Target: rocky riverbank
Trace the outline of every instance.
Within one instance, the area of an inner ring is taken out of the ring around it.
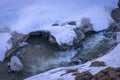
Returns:
[[[74,20],[72,21],[61,22],[57,22],[45,28],[41,28],[34,31],[34,30],[29,33],[25,34],[20,33],[16,31],[12,31],[8,28],[7,27],[3,28],[0,29],[0,32],[5,32],[10,33],[8,34],[12,36],[7,42],[9,45],[10,43],[12,47],[9,49],[7,47],[6,57],[3,63],[0,63],[1,67],[0,71],[1,73],[0,79],[7,80],[7,79],[12,80],[17,79],[15,80],[20,80],[33,75],[36,74],[43,72],[59,67],[65,67],[69,68],[70,66],[77,65],[84,66],[84,62],[85,63],[89,61],[102,56],[106,54],[114,48],[119,42],[120,29],[119,16],[119,8],[114,10],[113,10],[111,15],[116,22],[110,24],[109,28],[105,28],[103,31],[103,28],[97,31],[93,25],[90,19],[86,17],[81,18],[81,21]],[[88,74],[87,78],[92,79],[93,77],[91,73],[89,72],[85,72],[81,73],[76,69],[70,69],[66,70],[66,68],[61,70],[51,72],[50,75],[60,71],[64,71],[65,69],[65,73],[60,74],[61,77],[64,77],[64,75],[70,74],[74,72],[74,76],[76,76],[75,80],[81,80],[82,75],[84,78],[86,74],[87,76]],[[103,62],[102,63],[96,62],[90,65],[93,67],[101,65],[100,66],[104,67],[108,65],[107,64]],[[104,79],[111,79],[111,71],[107,73],[107,74],[107,78]],[[95,80],[99,78],[100,77],[97,77],[102,75],[97,74],[94,78]],[[63,34],[62,32],[63,31],[68,35]],[[106,77],[105,75],[101,77]],[[115,68],[115,73],[116,73],[116,69]],[[104,74],[105,73],[101,74],[104,75]],[[53,79],[52,79],[50,80],[55,80]],[[83,71],[85,70],[84,68]],[[43,77],[46,75],[42,76]]]

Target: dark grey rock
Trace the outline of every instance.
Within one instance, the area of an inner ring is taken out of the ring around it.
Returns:
[[[116,8],[118,9],[115,9],[112,11],[111,16],[116,22],[120,22],[120,8]]]

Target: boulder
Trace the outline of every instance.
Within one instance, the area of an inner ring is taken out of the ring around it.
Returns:
[[[75,74],[75,79],[73,80],[92,80],[92,74],[89,72],[88,71],[84,72]]]
[[[90,67],[97,67],[106,66],[104,62],[102,61],[95,61],[91,63]]]
[[[20,60],[17,56],[12,56],[9,64],[11,72],[12,71],[21,71],[23,68],[23,66]]]
[[[95,75],[94,74],[93,80],[120,80],[120,68],[113,68],[109,67],[101,71]]]

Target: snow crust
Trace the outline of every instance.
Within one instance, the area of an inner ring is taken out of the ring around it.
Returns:
[[[0,33],[0,61],[3,61],[4,59],[6,50],[10,49],[11,47],[11,45],[6,42],[10,39],[11,35],[7,33]]]
[[[74,80],[74,75],[73,77],[72,73],[68,73],[66,74],[65,75],[67,69],[78,69],[80,73],[81,72],[86,71],[90,71],[93,75],[106,68],[107,67],[113,67],[117,68],[115,67],[120,67],[120,57],[119,59],[120,53],[120,42],[114,49],[107,54],[102,57],[96,59],[88,62],[87,63],[76,66],[68,67],[63,67],[51,70],[47,72],[39,74],[29,78],[25,79],[26,80],[49,80],[47,79],[52,80]],[[88,66],[92,63],[90,62],[94,62],[95,61],[104,61],[106,65],[105,67],[90,67]],[[63,76],[60,75],[65,74]]]
[[[64,43],[66,44],[70,44],[71,45],[73,40],[76,35],[74,31],[72,30],[76,27],[79,27],[82,23],[81,24],[81,19],[85,17],[90,19],[91,22],[95,31],[99,31],[108,28],[109,24],[113,22],[112,17],[111,19],[110,14],[111,10],[117,7],[117,0],[76,0],[77,1],[69,0],[62,0],[58,1],[54,0],[34,0],[34,2],[30,0],[13,0],[9,1],[7,0],[2,0],[0,3],[0,24],[0,28],[3,27],[5,27],[7,25],[11,30],[12,31],[16,31],[20,33],[27,34],[32,31],[44,30],[48,31],[55,37],[58,44],[60,45]],[[1,40],[0,45],[0,52],[1,62],[4,58],[4,54],[6,51],[5,46],[3,46],[3,42],[7,47],[7,40],[11,37],[7,35],[4,35],[0,33]],[[71,21],[75,21],[79,23],[75,26],[70,26],[65,24],[68,22]],[[50,26],[55,23],[57,22],[61,25],[59,26]],[[63,25],[64,24],[66,25]]]

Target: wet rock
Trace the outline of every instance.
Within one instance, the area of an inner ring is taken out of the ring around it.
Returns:
[[[120,32],[120,23],[115,23],[114,25],[113,23],[113,28],[112,28],[114,32]]]
[[[79,61],[80,59],[82,63],[84,63],[90,60],[92,60],[90,55],[86,55],[81,53],[78,55]]]
[[[77,39],[80,40],[84,39],[85,37],[84,33],[82,32],[81,28],[78,28],[74,29],[74,30],[77,35]]]
[[[77,65],[81,64],[81,60],[75,58],[75,59],[72,60],[69,64],[70,66]]]
[[[104,33],[104,36],[107,38],[114,39],[114,41],[117,37],[117,36],[116,32],[106,32],[108,33]]]
[[[120,80],[120,68],[113,68],[109,67],[101,71],[95,75],[94,74],[93,80]]]
[[[72,21],[67,23],[70,25],[76,25],[76,22],[74,21]]]
[[[84,72],[75,74],[75,80],[92,80],[92,74],[89,72],[88,71]]]
[[[11,72],[12,71],[21,71],[23,68],[23,66],[20,60],[17,56],[12,56],[9,64]]]
[[[8,72],[7,73],[8,68],[6,63],[0,62],[0,75],[3,74],[7,74]]]
[[[118,9],[115,9],[112,11],[111,16],[116,22],[120,22],[120,8],[116,8]]]
[[[62,50],[67,50],[72,48],[73,46],[72,45],[62,44],[63,45],[58,45],[59,49]]]
[[[91,63],[90,67],[97,67],[106,66],[104,62],[102,61],[95,61]]]

